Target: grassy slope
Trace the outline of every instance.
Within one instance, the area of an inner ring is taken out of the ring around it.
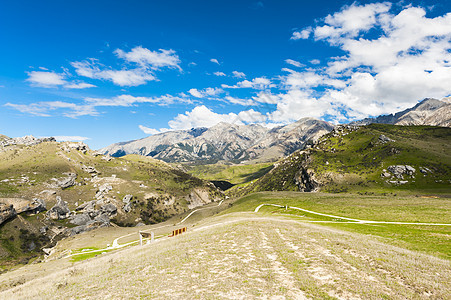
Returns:
[[[119,214],[114,221],[120,224],[135,224],[136,218],[143,218],[143,222],[161,221],[173,215],[182,213],[187,210],[187,203],[185,197],[195,188],[205,189],[210,192],[212,198],[220,197],[216,190],[203,181],[190,175],[174,169],[165,163],[145,157],[134,155],[108,161],[102,160],[100,156],[95,157],[88,153],[84,154],[78,151],[65,152],[60,149],[61,144],[52,142],[39,144],[34,146],[19,146],[5,152],[0,152],[0,181],[9,178],[10,182],[0,182],[0,197],[19,197],[29,199],[36,197],[43,197],[37,193],[50,188],[46,185],[52,182],[51,178],[61,178],[65,172],[74,172],[78,174],[77,185],[64,190],[54,189],[63,200],[68,202],[69,209],[74,210],[77,205],[87,201],[93,200],[98,188],[90,181],[91,175],[82,170],[82,165],[95,167],[100,173],[99,177],[106,177],[116,181],[112,182],[113,190],[108,195],[120,201],[127,193],[134,196],[135,209],[127,214]],[[45,212],[32,216],[24,216],[6,222],[0,226],[0,259],[3,265],[27,260],[31,257],[38,255],[40,248],[48,242],[40,237],[39,228],[47,224],[43,221]],[[35,251],[24,251],[23,246],[33,240],[37,246]],[[52,196],[46,199],[48,210],[56,203],[56,197]],[[56,226],[73,226],[65,220],[50,222]],[[172,197],[176,198],[173,205],[164,205],[163,201]],[[27,176],[30,182],[21,182],[21,176]],[[152,200],[146,200],[153,194]],[[149,213],[143,217],[143,212]],[[100,181],[97,186],[104,182]],[[116,179],[111,178],[115,175]],[[148,216],[149,220],[144,219]]]
[[[110,253],[68,266],[67,262],[33,265],[0,276],[0,298],[80,298],[87,299],[110,298],[150,298],[154,299],[197,298],[203,299],[268,298],[273,297],[295,299],[304,296],[314,299],[358,298],[371,299],[419,299],[430,296],[436,299],[444,299],[451,291],[447,280],[451,276],[449,262],[388,245],[368,236],[353,234],[309,224],[304,224],[278,218],[263,218],[243,219],[243,214],[234,214],[207,220],[208,227],[141,247],[134,247],[114,253]]]
[[[449,148],[451,141],[451,128],[424,126],[400,126],[377,124],[372,124],[355,131],[335,136],[333,132],[325,135],[314,148],[307,151],[297,152],[279,162],[277,167],[257,181],[241,190],[235,188],[235,193],[243,195],[252,192],[282,190],[292,191],[299,190],[294,180],[302,166],[314,171],[316,178],[323,184],[321,191],[332,192],[393,192],[397,191],[435,193],[450,193],[449,189],[451,177],[451,152]],[[406,184],[398,185],[387,183],[387,179],[381,178],[382,170],[391,165],[412,165],[416,170],[415,178],[406,178],[410,181]],[[377,140],[382,133],[395,141],[382,144]],[[426,167],[433,170],[432,174],[424,175],[419,171],[419,167]]]
[[[194,176],[207,180],[227,181],[233,184],[238,185],[250,182],[259,178],[265,174],[272,169],[273,163],[260,163],[256,164],[251,164],[229,165],[220,164],[202,165],[197,165],[188,167],[188,172]]]
[[[285,192],[262,192],[245,196],[234,203],[233,207],[222,213],[252,211],[259,205],[265,203],[293,206],[317,212],[334,215],[365,220],[410,222],[419,223],[450,223],[451,217],[451,198],[442,196],[435,198],[420,196],[371,195],[341,194]],[[410,249],[424,252],[446,258],[451,259],[451,250],[449,243],[451,232],[450,226],[430,226],[408,225],[378,224],[352,224],[341,222],[343,223],[324,223],[325,226],[381,237],[384,242]],[[301,212],[294,210],[288,210],[264,206],[261,211],[273,214],[287,214],[295,216],[300,216],[302,220],[317,221],[315,220],[331,221],[331,218]]]

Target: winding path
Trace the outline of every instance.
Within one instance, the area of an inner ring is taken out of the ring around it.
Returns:
[[[442,226],[451,226],[451,224],[437,223],[427,223],[405,222],[382,221],[379,221],[363,220],[351,218],[344,217],[333,215],[316,212],[292,206],[287,206],[275,204],[270,204],[266,203],[260,205],[255,208],[254,212],[258,212],[262,206],[273,206],[282,208],[293,209],[305,212],[312,214],[328,217],[336,219],[340,219],[349,221],[362,224],[385,224],[406,225],[419,225]]]

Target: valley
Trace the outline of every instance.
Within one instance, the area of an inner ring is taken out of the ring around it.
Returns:
[[[367,125],[347,124],[335,126],[310,140],[287,147],[289,138],[285,135],[283,152],[279,142],[260,147],[260,154],[249,160],[247,156],[237,156],[217,157],[161,160],[138,154],[111,156],[107,152],[93,151],[84,144],[26,137],[12,139],[2,135],[0,152],[1,252],[0,298],[113,298],[179,298],[370,299],[443,299],[450,293],[451,177],[451,128],[422,125],[402,126],[375,122]],[[423,105],[407,112],[409,117],[421,115],[417,110],[433,106],[434,110],[442,110],[448,106],[426,99]],[[291,141],[305,135],[299,126],[303,120],[277,132],[296,132]],[[138,232],[154,233],[155,241],[145,236],[141,246]],[[248,129],[221,124],[230,133]],[[188,133],[197,135],[191,143],[209,130],[199,129]],[[171,237],[173,231],[186,227],[185,233]],[[279,153],[270,159],[264,153]]]

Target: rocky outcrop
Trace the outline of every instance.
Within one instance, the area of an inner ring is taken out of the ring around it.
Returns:
[[[127,195],[125,195],[122,201],[123,201],[124,204],[122,208],[124,212],[128,213],[129,212],[132,210],[132,205],[131,200],[133,199],[133,195],[129,194]]]
[[[18,214],[26,212],[26,213],[31,214],[35,214],[46,210],[46,205],[45,201],[41,199],[35,198],[32,200],[30,200],[22,198],[0,198],[0,203],[2,203],[13,206],[16,213]]]
[[[65,189],[75,185],[76,183],[77,174],[73,173],[63,173],[68,177],[58,178],[60,179],[55,178],[51,179],[55,182],[52,185],[53,188],[58,188]]]
[[[56,196],[57,202],[46,214],[50,219],[59,219],[57,220],[69,218],[68,217],[70,216],[70,211],[67,205],[61,198],[62,197]]]
[[[43,138],[36,138],[32,135],[28,135],[28,136],[13,138],[5,138],[1,140],[0,141],[0,148],[15,145],[21,145],[30,146],[39,144],[45,142],[56,142],[55,138],[51,137]]]
[[[303,167],[302,167],[296,175],[295,180],[296,184],[301,192],[317,192],[320,186],[319,182],[315,177],[314,171],[311,169],[307,169]]]
[[[188,203],[188,209],[192,209],[199,206],[209,203],[213,201],[210,197],[208,191],[200,189],[194,189],[187,197],[186,195],[186,199]]]
[[[84,154],[86,154],[89,150],[89,146],[82,142],[66,142],[61,145],[61,149],[64,151],[69,152],[71,152],[71,150],[74,150],[82,152]]]
[[[387,166],[387,170],[395,176],[396,178],[400,179],[404,179],[404,175],[405,177],[406,175],[411,177],[415,175],[416,169],[408,165],[392,165],[388,167]]]
[[[13,205],[10,204],[0,203],[0,225],[9,219],[14,218],[17,214],[13,206]]]

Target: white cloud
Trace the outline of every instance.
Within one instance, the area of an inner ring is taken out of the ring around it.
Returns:
[[[220,64],[218,60],[214,58],[210,59],[210,62],[214,63],[219,65]]]
[[[148,49],[140,46],[134,48],[130,51],[126,52],[120,49],[116,49],[114,52],[118,57],[123,59],[129,62],[133,62],[139,65],[144,68],[149,68],[155,70],[165,67],[181,69],[179,65],[180,64],[180,60],[178,56],[174,50],[159,49],[159,51],[152,51]]]
[[[221,77],[226,76],[226,74],[222,72],[218,72],[220,71],[212,73],[216,76]]]
[[[158,51],[154,51],[138,46],[127,52],[117,48],[114,53],[119,57],[130,63],[135,64],[135,67],[118,70],[102,65],[95,59],[91,59],[83,61],[71,63],[78,75],[94,79],[107,80],[112,81],[115,85],[122,86],[137,86],[145,84],[149,81],[156,81],[159,79],[155,76],[154,72],[163,68],[169,68],[182,70],[180,66],[180,59],[174,50],[169,50],[161,49]]]
[[[318,59],[313,59],[309,61],[311,64],[316,65],[321,63],[322,62]]]
[[[191,103],[191,101],[183,96],[163,95],[155,97],[137,97],[129,95],[120,95],[110,98],[85,98],[82,103],[75,103],[60,101],[39,102],[27,104],[22,104],[6,103],[5,106],[27,114],[44,117],[49,117],[53,115],[55,111],[66,117],[75,118],[83,116],[97,116],[100,114],[96,108],[99,107],[126,107],[133,106],[144,103],[156,104],[162,106],[171,104],[176,102],[187,103]]]
[[[245,106],[251,106],[256,105],[256,102],[254,100],[250,99],[242,99],[230,96],[226,96],[225,99],[226,100],[231,103],[234,104]]]
[[[92,106],[98,107],[99,106],[117,106],[124,107],[131,106],[137,104],[143,103],[147,103],[163,105],[167,105],[172,104],[176,102],[189,103],[189,99],[183,97],[168,95],[163,95],[155,97],[138,97],[124,94],[110,98],[84,98],[85,102]]]
[[[312,116],[336,115],[335,121],[345,121],[394,112],[413,106],[420,100],[427,97],[442,98],[451,95],[451,13],[431,18],[427,18],[425,8],[408,6],[393,14],[391,4],[386,2],[363,5],[354,4],[345,7],[340,11],[327,17],[312,29],[315,40],[322,40],[344,52],[343,56],[331,59],[326,67],[311,68],[303,72],[284,69],[291,74],[281,77],[282,83],[288,91],[278,104],[277,111],[272,114],[273,119],[282,121],[284,117],[289,118],[303,116],[306,107],[312,112]],[[321,62],[312,60],[312,65]]]
[[[81,136],[52,136],[58,141],[83,141],[90,140],[90,138]]]
[[[82,82],[78,82],[80,83],[69,83],[63,86],[66,88],[71,89],[83,89],[88,88],[95,87],[97,86],[88,83]]]
[[[40,71],[31,71],[33,72],[28,72],[29,78],[26,80],[30,82],[34,85],[42,87],[52,87],[64,85],[66,82],[64,79],[65,76],[62,74],[58,74],[54,72]]]
[[[245,78],[246,76],[246,74],[242,72],[237,71],[233,71],[232,73],[233,77],[238,78]]]
[[[236,123],[242,123],[238,118],[237,114],[233,113],[225,114],[218,114],[214,112],[202,104],[201,106],[197,106],[191,111],[187,111],[183,114],[179,114],[172,120],[168,122],[169,127],[173,130],[188,129],[199,127],[210,127],[215,125],[221,122]]]
[[[142,125],[138,125],[139,129],[143,131],[146,134],[153,135],[168,131],[170,130],[166,128],[159,129],[159,130],[151,128]]]
[[[293,32],[293,33],[290,39],[292,40],[307,39],[308,39],[312,31],[312,29],[311,28],[307,28],[301,31],[297,31]]]
[[[207,88],[203,90],[200,90],[193,88],[188,91],[192,96],[199,98],[210,97],[216,96],[224,92],[223,91],[221,88]]]
[[[153,81],[157,79],[150,70],[143,68],[116,70],[109,69],[104,66],[100,64],[95,60],[89,60],[91,61],[73,62],[70,64],[75,68],[78,75],[94,79],[109,80],[115,84],[121,86],[137,86],[145,84],[149,81]]]
[[[15,109],[21,112],[37,116],[46,117],[50,117],[52,111],[62,109],[64,110],[62,114],[64,116],[72,118],[76,118],[82,116],[95,116],[99,114],[92,105],[83,105],[72,103],[60,101],[52,101],[50,102],[40,102],[28,104],[20,104],[6,103],[5,106]]]
[[[387,18],[379,16],[387,16],[386,13],[391,9],[391,3],[385,2],[383,3],[374,3],[360,6],[355,4],[355,3],[350,6],[345,6],[341,11],[326,17],[324,21],[325,25],[316,27],[314,30],[315,39],[327,39],[333,43],[339,43],[339,39],[343,37],[351,38],[355,38],[362,32],[367,32],[376,25],[386,21]]]
[[[286,59],[285,61],[286,63],[297,67],[301,67],[304,66],[304,65],[297,61],[290,59]]]
[[[246,80],[237,83],[236,85],[231,86],[223,84],[222,87],[225,88],[237,89],[238,88],[249,88],[261,90],[270,88],[275,86],[276,85],[272,84],[270,80],[264,77],[260,77],[250,80],[252,81]]]
[[[55,88],[59,86],[69,89],[81,89],[95,87],[94,85],[82,82],[67,82],[65,73],[57,73],[50,71],[33,71],[28,73],[29,78],[25,79],[30,82],[32,86],[42,87],[47,88]],[[40,69],[46,69],[41,67],[40,67]]]

